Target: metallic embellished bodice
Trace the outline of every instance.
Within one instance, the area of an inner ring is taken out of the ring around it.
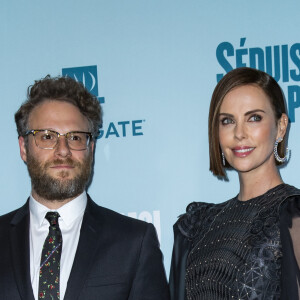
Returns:
[[[192,248],[187,259],[186,276],[185,280],[188,300],[255,299],[280,299],[280,284],[282,252],[280,239],[279,216],[280,207],[285,198],[285,185],[279,185],[262,196],[243,202],[235,198],[221,204],[193,203],[189,205],[187,212],[179,221],[179,228],[187,234],[192,242]]]

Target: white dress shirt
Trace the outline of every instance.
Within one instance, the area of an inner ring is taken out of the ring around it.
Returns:
[[[86,207],[87,199],[86,191],[76,198],[56,210],[60,216],[58,220],[62,235],[63,242],[60,266],[60,299],[62,300],[65,294],[69,277],[77,248],[84,211]],[[39,273],[42,248],[49,231],[49,223],[45,218],[46,213],[49,211],[54,211],[36,201],[31,195],[29,200],[30,218],[30,271],[32,287],[35,299],[38,300],[39,278]]]

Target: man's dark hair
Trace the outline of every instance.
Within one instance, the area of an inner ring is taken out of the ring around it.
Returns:
[[[69,77],[55,77],[51,78],[49,74],[45,78],[35,81],[34,85],[29,86],[27,93],[27,99],[15,114],[15,119],[17,130],[19,136],[24,136],[29,129],[28,126],[28,122],[29,116],[33,109],[44,101],[49,100],[62,101],[70,103],[77,107],[82,114],[88,119],[90,130],[94,138],[98,136],[99,130],[102,126],[102,110],[99,102],[96,97],[89,92],[82,84]]]

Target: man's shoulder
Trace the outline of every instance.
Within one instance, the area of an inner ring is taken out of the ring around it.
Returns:
[[[16,209],[12,211],[0,216],[0,224],[5,224],[5,223],[9,224],[14,218],[16,214],[18,214],[19,211],[23,209],[23,207]]]
[[[141,231],[139,230],[145,231],[147,227],[151,226],[152,227],[153,225],[149,223],[123,215],[117,212],[107,208],[101,206],[96,203],[90,198],[87,204],[87,209],[91,215],[101,223],[105,225],[110,227],[110,229],[114,229],[124,231]]]
[[[21,220],[22,220],[24,216],[28,213],[27,207],[27,203],[21,207],[17,209],[0,216],[0,234],[2,237],[7,234],[8,234],[9,230],[9,228],[17,223]]]

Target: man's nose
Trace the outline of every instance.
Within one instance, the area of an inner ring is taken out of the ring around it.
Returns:
[[[55,148],[55,154],[62,157],[66,157],[71,155],[72,154],[68,144],[68,142],[65,136],[60,136],[57,141],[57,144]]]

